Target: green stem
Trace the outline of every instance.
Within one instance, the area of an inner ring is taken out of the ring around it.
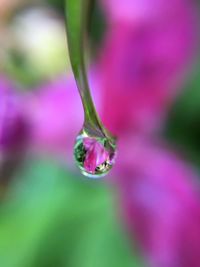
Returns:
[[[85,56],[84,52],[85,50],[86,32],[90,8],[91,0],[65,0],[66,6],[66,11],[65,9],[66,17],[66,23],[68,44],[70,61],[79,92],[82,100],[85,116],[84,126],[92,129],[96,129],[98,132],[102,132],[102,125],[96,111],[90,92],[87,76],[85,62]]]

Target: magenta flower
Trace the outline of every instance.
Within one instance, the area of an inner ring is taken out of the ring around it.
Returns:
[[[30,122],[32,126],[32,149],[38,151],[43,151],[54,153],[58,152],[66,154],[66,148],[69,152],[69,155],[73,155],[73,144],[76,134],[80,130],[83,118],[83,111],[81,103],[75,86],[75,82],[71,79],[67,80],[68,79],[62,77],[56,81],[42,87],[33,95],[32,94],[28,97],[27,102],[27,111],[30,116]]]
[[[135,136],[122,141],[120,145],[120,151],[115,173],[118,177],[117,182],[122,217],[132,236],[133,240],[137,240],[143,256],[147,263],[147,266],[164,267],[196,267],[200,266],[200,258],[198,253],[200,242],[200,209],[199,186],[197,179],[197,175],[192,167],[181,159],[175,152],[168,149],[160,144],[141,136]],[[129,147],[133,147],[132,151]]]
[[[191,2],[193,1],[187,0],[176,0],[172,1],[160,0],[151,0],[151,3],[147,0],[126,0],[122,1],[118,0],[101,0],[103,7],[108,19],[111,24],[124,22],[132,24],[136,24],[157,22],[159,23],[167,17],[175,17],[173,16],[184,11],[190,12],[192,7]],[[194,16],[194,9],[192,13]]]
[[[157,0],[151,1],[135,1],[127,0],[123,1],[115,0],[103,1],[107,8],[105,12],[113,13],[113,16],[109,16],[110,20],[110,25],[104,41],[104,45],[101,51],[101,63],[100,70],[102,83],[104,112],[104,121],[113,132],[118,133],[132,129],[147,132],[157,129],[174,99],[184,79],[186,71],[194,50],[196,35],[194,23],[195,19],[194,7],[191,1],[178,0],[172,1]],[[119,108],[119,103],[126,103],[123,108]]]
[[[84,161],[84,168],[90,173],[95,173],[95,169],[104,162],[109,159],[109,154],[101,143],[92,138],[84,138],[83,143],[84,146],[86,150],[86,157]]]
[[[32,149],[42,152],[47,151],[56,155],[61,154],[66,158],[66,150],[69,161],[72,161],[73,147],[77,133],[81,130],[83,122],[83,109],[75,82],[70,75],[68,79],[65,77],[60,77],[58,80],[46,85],[40,87],[34,95],[31,94],[27,100],[27,113],[29,114],[30,122],[32,126]],[[98,77],[93,70],[91,77],[91,84],[93,88],[98,90]],[[100,97],[95,93],[95,97],[97,106],[100,106]]]

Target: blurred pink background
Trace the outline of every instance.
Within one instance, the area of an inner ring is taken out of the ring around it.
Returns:
[[[101,180],[89,180],[81,175],[75,165],[73,158],[73,147],[76,136],[83,124],[83,109],[70,67],[67,47],[64,18],[64,1],[14,1],[10,3],[0,0],[0,67],[0,202],[0,259],[3,267],[122,267],[136,266],[157,267],[200,267],[200,183],[199,177],[200,155],[200,114],[199,99],[200,95],[199,60],[199,1],[187,0],[123,0],[97,0],[95,6],[89,38],[90,42],[88,59],[90,63],[88,73],[94,101],[101,118],[107,128],[118,137],[118,155],[116,164],[109,175]]]

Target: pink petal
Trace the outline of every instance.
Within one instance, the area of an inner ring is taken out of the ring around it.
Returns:
[[[160,21],[163,17],[170,16],[174,16],[177,10],[184,7],[190,8],[192,1],[190,0],[175,0],[171,1],[163,0],[150,0],[152,1],[146,0],[123,0],[125,1],[117,0],[101,0],[103,8],[107,15],[108,20],[112,23],[118,23],[124,21],[128,23],[148,23],[152,21]]]
[[[28,102],[26,107],[30,118],[30,123],[32,130],[32,149],[44,152],[55,153],[55,155],[68,155],[70,160],[72,160],[74,142],[83,125],[83,110],[82,105],[75,81],[72,76],[67,78],[64,76],[50,83],[50,82],[42,86],[34,93],[29,96]],[[93,72],[91,72],[91,83],[97,105],[98,107],[100,104],[98,92],[98,80]]]
[[[101,54],[100,74],[101,73],[104,110],[103,119],[104,122],[110,130],[119,135],[130,130],[144,132],[151,132],[159,128],[169,108],[170,108],[180,89],[187,73],[194,54],[197,36],[195,14],[193,1],[166,1],[162,0],[146,1],[133,1],[129,0],[121,1],[116,1],[109,0],[104,4],[109,6],[114,13],[117,7],[122,14],[125,8],[133,17],[138,8],[143,8],[145,17],[150,11],[154,13],[154,17],[148,18],[148,21],[140,20],[127,22],[125,19],[119,19],[115,24],[112,20],[106,36]]]
[[[144,139],[141,136],[128,139],[122,142],[119,151],[119,156],[116,168],[116,174],[120,177],[118,181],[121,210],[122,216],[133,239],[137,240],[142,253],[149,266],[154,267],[196,267],[200,266],[200,256],[199,252],[200,240],[200,210],[199,183],[195,172],[192,167],[188,165],[173,152],[164,147]]]
[[[109,156],[109,154],[105,149],[103,145],[94,139],[92,138],[85,138],[83,143],[87,151],[86,153],[86,157],[84,163],[84,167],[88,172],[95,173],[95,170],[96,168],[107,160]]]

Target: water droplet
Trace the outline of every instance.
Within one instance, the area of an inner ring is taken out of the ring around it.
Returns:
[[[116,152],[116,144],[112,141],[107,138],[89,136],[85,134],[81,134],[77,137],[76,142],[74,148],[74,155],[76,163],[79,168],[84,175],[91,178],[99,178],[105,176],[111,169],[114,164],[115,160]]]

